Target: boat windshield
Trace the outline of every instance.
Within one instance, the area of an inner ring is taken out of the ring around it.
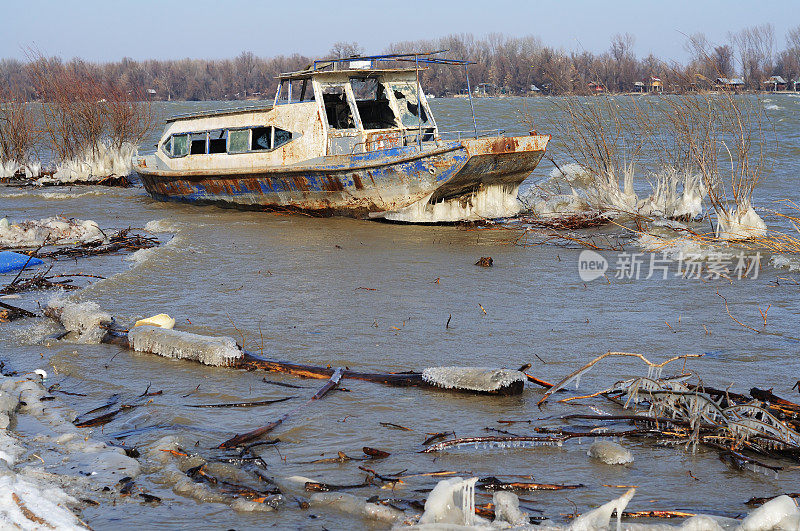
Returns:
[[[395,115],[391,108],[384,84],[374,77],[351,77],[350,81],[357,107],[364,129],[371,130],[393,128],[398,126]]]
[[[420,126],[417,116],[419,114],[422,127],[430,124],[429,119],[424,104],[420,107],[417,96],[418,91],[415,83],[411,82],[390,82],[389,84],[398,103],[402,125],[406,127],[416,127]]]

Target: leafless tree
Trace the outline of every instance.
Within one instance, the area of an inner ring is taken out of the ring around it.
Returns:
[[[349,42],[339,41],[334,43],[329,52],[329,57],[337,59],[341,59],[364,54],[363,48],[356,42]]]
[[[731,41],[738,54],[742,75],[749,88],[756,90],[761,88],[761,82],[772,72],[775,41],[774,28],[772,24],[764,24],[745,28],[729,35]]]

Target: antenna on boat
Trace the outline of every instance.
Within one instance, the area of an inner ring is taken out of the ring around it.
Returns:
[[[468,63],[465,61],[464,65],[466,81],[468,93],[468,97],[471,109],[473,123],[475,136],[476,140],[478,138],[477,127],[475,112],[471,94],[471,90],[468,72]]]
[[[418,130],[418,139],[417,137],[418,148],[421,153],[422,150],[422,135],[421,118],[421,114],[422,104],[420,96],[419,64],[418,56],[419,55],[415,54],[416,85],[417,108]]]

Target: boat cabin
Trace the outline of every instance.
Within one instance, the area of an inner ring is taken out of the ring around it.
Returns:
[[[439,140],[439,131],[422,88],[418,84],[418,70],[414,68],[388,69],[365,69],[352,60],[348,68],[337,70],[315,69],[281,75],[272,107],[232,109],[178,116],[170,119],[157,149],[158,165],[177,170],[189,170],[202,167],[233,168],[292,164],[327,156],[360,154],[400,147],[429,145]]]

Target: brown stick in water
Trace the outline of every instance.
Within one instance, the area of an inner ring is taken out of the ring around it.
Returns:
[[[341,368],[337,368],[330,377],[327,383],[314,394],[307,402],[288,412],[278,419],[262,427],[243,434],[238,434],[222,443],[216,448],[227,449],[237,447],[257,439],[268,433],[281,424],[302,408],[314,401],[321,399],[330,391],[338,385],[341,378],[343,370]]]

